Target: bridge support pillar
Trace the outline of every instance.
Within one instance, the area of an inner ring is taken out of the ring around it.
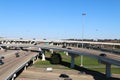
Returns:
[[[0,50],[4,50],[1,46],[0,49]]]
[[[106,66],[106,77],[109,78],[111,77],[111,64],[107,63]]]
[[[42,61],[45,61],[45,55],[42,51]]]
[[[16,74],[14,74],[11,80],[15,80]]]
[[[38,56],[36,56],[36,60],[38,60]]]
[[[115,49],[115,45],[113,45],[112,49],[114,50]]]
[[[77,42],[77,48],[79,48],[79,44]]]
[[[68,56],[69,55],[67,51],[64,51],[64,53]]]
[[[45,61],[45,54],[41,49],[40,47],[39,50],[41,52],[42,56],[42,61]]]
[[[33,65],[35,63],[35,59],[33,58],[32,62],[33,60]]]
[[[50,49],[50,52],[53,53],[54,52],[53,49]]]
[[[70,68],[74,68],[74,61],[75,55],[71,54],[70,57],[71,55],[71,63]]]
[[[28,63],[27,63],[24,68],[24,70],[27,70]]]
[[[24,70],[27,70],[27,67],[25,65]]]

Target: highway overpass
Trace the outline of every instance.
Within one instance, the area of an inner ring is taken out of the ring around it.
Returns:
[[[82,55],[98,59],[100,61],[106,65],[106,75],[107,77],[111,77],[111,64],[115,65],[120,66],[120,55],[112,54],[104,52],[93,50],[81,48],[73,48],[72,46],[72,50],[64,48],[58,47],[60,46],[45,45],[39,45],[25,44],[1,44],[0,46],[7,46],[11,47],[9,46],[20,47],[35,47],[39,48],[39,51],[41,51],[41,49],[45,49],[56,50],[68,52],[71,57],[71,68],[75,67],[74,66],[74,59],[76,55],[81,56]],[[106,57],[102,56],[98,56],[102,53],[103,53],[107,55]],[[45,60],[45,56],[43,52],[42,55],[42,59]]]

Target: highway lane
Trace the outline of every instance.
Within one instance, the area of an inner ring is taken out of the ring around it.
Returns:
[[[5,60],[5,64],[1,65],[0,66],[0,78],[1,80],[5,80],[5,78],[15,71],[18,67],[26,61],[27,60],[32,58],[30,57],[32,57],[36,55],[36,53],[33,53],[33,52],[26,55],[27,54],[23,54],[24,52],[21,53],[21,56],[16,58],[14,53],[13,51],[13,55],[12,53],[9,57],[5,58],[4,62]],[[15,50],[15,52],[16,52],[16,51]]]
[[[0,65],[0,68],[4,66],[9,63],[9,62],[14,60],[14,58],[19,58],[19,57],[16,57],[15,53],[18,52],[18,51],[14,51],[16,50],[12,51],[7,51],[7,54],[4,53],[4,55],[1,55],[5,57],[5,59],[3,59],[4,65]],[[20,57],[23,55],[23,51],[19,51],[19,56],[20,54]]]
[[[0,50],[0,56],[5,56],[6,57],[14,53],[15,52],[17,51],[11,50],[7,50],[6,52],[2,50]]]
[[[20,57],[23,53],[22,52],[22,51],[9,50],[6,52],[2,52],[1,56],[5,56],[4,57],[3,61],[5,65],[7,63],[10,61],[14,58],[16,58],[16,57],[15,53],[18,52],[19,52]],[[0,67],[3,66],[2,64]]]

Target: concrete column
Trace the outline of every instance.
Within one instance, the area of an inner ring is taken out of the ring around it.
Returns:
[[[91,49],[92,45],[90,43],[89,45],[89,49]]]
[[[54,52],[53,49],[50,49],[50,52],[53,53]]]
[[[72,42],[71,47],[74,47],[73,43]]]
[[[111,64],[106,64],[106,77],[109,78],[111,77]]]
[[[25,66],[24,69],[25,71],[27,68],[27,66]]]
[[[15,80],[16,74],[14,74],[12,78],[12,80]]]
[[[1,46],[0,49],[0,50],[4,50]]]
[[[27,63],[24,68],[24,70],[26,70],[28,65],[28,63]]]
[[[58,46],[60,46],[60,43],[58,43]]]
[[[40,47],[39,50],[39,55],[40,55],[42,51]]]
[[[70,45],[71,44],[67,43],[67,46],[70,47]]]
[[[38,56],[36,56],[36,60],[38,60]]]
[[[39,50],[41,52],[42,56],[42,61],[45,61],[45,55],[43,51],[42,51],[40,47]]]
[[[115,49],[115,45],[114,44],[112,49]]]
[[[35,62],[33,57],[33,61],[32,59],[34,65]]]
[[[71,55],[71,63],[70,67],[73,68],[74,68],[74,60],[75,56],[73,55]]]
[[[68,56],[69,55],[68,52],[64,51],[64,53]]]
[[[62,44],[67,47],[67,44],[66,43]]]
[[[71,42],[70,46],[73,47]]]
[[[77,47],[78,49],[79,45],[77,42]]]
[[[10,44],[9,40],[7,44]]]
[[[4,42],[5,41],[1,41],[2,45]]]
[[[104,48],[104,46],[105,45],[101,44],[101,48]]]
[[[45,61],[45,55],[42,51],[42,61]]]
[[[50,45],[53,45],[53,42],[51,42]]]
[[[67,48],[68,46],[69,48],[68,43],[65,44]]]

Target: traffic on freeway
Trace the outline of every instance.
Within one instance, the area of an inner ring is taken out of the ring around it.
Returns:
[[[0,65],[0,79],[3,80],[7,80],[7,79],[10,75],[10,74],[14,73],[15,70],[25,62],[30,59],[34,56],[37,55],[35,52],[29,52],[23,51],[19,51],[11,50],[13,51],[9,50],[6,52],[0,51],[0,55],[5,57],[4,58],[2,61],[4,63]]]

